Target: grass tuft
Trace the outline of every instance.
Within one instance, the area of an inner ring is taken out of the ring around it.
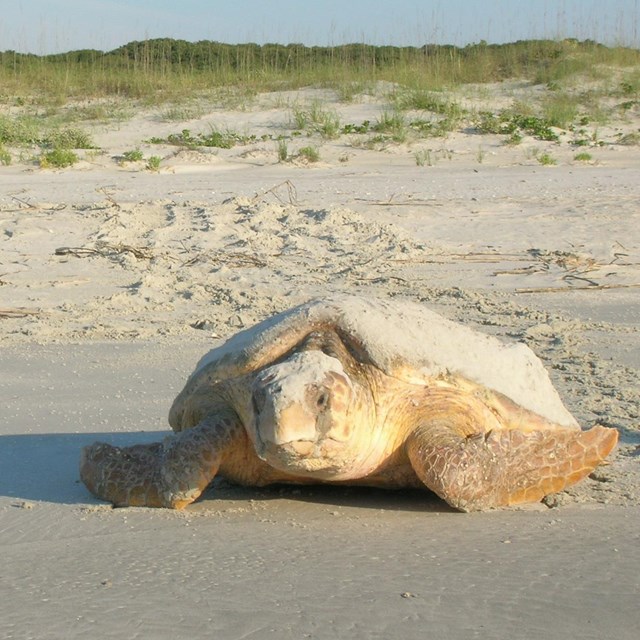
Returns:
[[[297,154],[299,158],[307,162],[312,163],[318,162],[320,159],[320,154],[318,148],[314,146],[306,146],[299,149],[298,154]]]
[[[79,159],[76,153],[70,149],[58,148],[44,153],[39,157],[39,163],[42,168],[64,168],[74,165]]]

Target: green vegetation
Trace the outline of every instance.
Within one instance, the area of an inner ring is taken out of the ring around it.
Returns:
[[[416,165],[421,167],[426,165],[431,167],[432,165],[431,153],[429,149],[419,149],[414,154]]]
[[[379,133],[388,134],[394,142],[401,143],[407,141],[408,131],[408,124],[403,113],[397,110],[392,111],[384,111],[378,119],[378,121],[372,126],[372,130]]]
[[[333,139],[338,138],[341,132],[340,121],[338,114],[333,110],[327,109],[318,101],[314,101],[308,108],[294,107],[292,111],[292,123],[296,131],[304,131],[308,136],[317,133],[326,139]]]
[[[207,147],[229,149],[239,144],[246,144],[257,141],[257,136],[244,136],[232,131],[221,131],[213,127],[211,127],[208,133],[200,133],[194,134],[188,129],[183,129],[180,133],[174,134],[170,134],[166,139],[155,137],[149,141],[154,144],[168,144],[178,146],[182,146],[190,148]],[[261,138],[268,139],[268,136]]]
[[[523,134],[529,135],[537,139],[547,141],[558,141],[558,135],[552,129],[553,124],[549,120],[533,115],[519,113],[513,108],[501,111],[498,115],[491,112],[483,111],[479,113],[475,124],[477,130],[481,133],[492,133],[510,135],[512,143],[520,141]],[[514,140],[514,133],[517,137]]]
[[[147,163],[147,169],[151,171],[157,171],[159,170],[162,158],[158,156],[152,156],[148,158]]]
[[[527,137],[547,142],[571,142],[575,147],[603,145],[596,128],[612,119],[630,124],[640,108],[640,51],[623,47],[607,47],[589,40],[533,40],[497,45],[483,42],[463,47],[440,45],[401,47],[355,44],[330,47],[307,47],[300,44],[232,45],[208,41],[193,43],[166,38],[130,43],[112,51],[86,50],[43,56],[0,51],[0,133],[0,164],[9,164],[14,158],[37,157],[43,166],[68,166],[78,159],[73,149],[96,150],[90,136],[75,124],[111,122],[131,117],[139,108],[152,108],[155,118],[172,123],[198,119],[218,108],[244,109],[255,102],[259,93],[275,91],[277,108],[289,110],[290,130],[286,135],[273,134],[255,135],[211,127],[202,133],[186,128],[149,142],[188,148],[207,147],[229,149],[262,141],[273,141],[280,163],[297,157],[311,163],[319,161],[318,147],[310,145],[290,154],[291,139],[308,137],[315,144],[349,135],[346,142],[356,148],[383,149],[395,144],[427,145],[426,139],[447,137],[451,132],[473,127],[476,132],[503,135],[505,144],[518,145]],[[384,109],[377,118],[345,124],[330,102],[370,101],[369,93],[377,104],[384,101]],[[304,104],[292,103],[283,91],[306,87],[321,89],[324,97]],[[145,159],[140,149],[125,152],[119,162],[146,162],[147,169],[159,170],[160,156]],[[512,80],[498,89],[502,98],[514,95],[509,107],[497,110],[492,102],[493,82]],[[417,165],[423,166],[441,159],[443,150],[419,150],[413,154]],[[640,133],[627,128],[614,138],[617,144],[640,145]],[[535,155],[539,163],[550,164],[557,162],[548,154]],[[480,164],[486,157],[481,144],[475,157]],[[545,85],[544,91],[526,86],[537,83]],[[486,104],[478,112],[468,104]]]
[[[0,164],[7,166],[11,164],[12,160],[11,154],[8,150],[7,151],[1,143],[0,146]]]
[[[259,91],[316,86],[334,87],[344,100],[352,100],[357,93],[367,90],[379,81],[391,82],[406,89],[397,96],[403,108],[425,109],[449,116],[457,107],[437,98],[433,91],[469,83],[483,83],[520,78],[554,87],[577,75],[594,78],[604,67],[629,68],[640,64],[640,52],[629,48],[604,46],[589,40],[533,40],[497,45],[482,43],[459,47],[444,45],[426,45],[422,47],[399,47],[358,44],[324,47],[307,47],[300,44],[249,44],[233,45],[208,41],[194,43],[170,39],[154,39],[129,43],[112,51],[83,50],[44,56],[7,51],[0,53],[0,84],[2,95],[26,104],[35,95],[42,104],[61,105],[74,98],[130,97],[156,104],[167,102],[179,105],[184,96],[216,89],[229,89],[228,98],[243,104]],[[629,100],[638,94],[638,75],[628,74],[619,88]],[[181,107],[172,107],[164,115],[169,119],[182,117]],[[100,111],[89,117],[106,117]]]
[[[277,154],[279,162],[285,162],[288,160],[289,156],[288,146],[286,140],[282,139],[277,141]]]
[[[589,162],[593,159],[591,155],[587,152],[580,152],[575,155],[574,158],[575,161],[584,162]]]
[[[143,152],[139,149],[125,151],[122,156],[122,162],[139,162],[143,160]]]
[[[297,156],[303,160],[310,163],[314,163],[320,161],[320,154],[318,148],[313,146],[306,146],[299,149]]]
[[[38,146],[43,148],[66,149],[90,149],[95,148],[90,136],[80,129],[67,127],[63,128],[47,125],[46,120],[43,125],[38,118],[31,116],[8,116],[0,115],[0,144],[15,147]]]
[[[540,164],[546,166],[550,166],[557,165],[557,160],[552,156],[548,153],[543,153],[538,155],[537,159]]]
[[[43,153],[39,158],[39,163],[42,168],[62,168],[74,165],[79,159],[76,153],[70,149],[57,148]]]

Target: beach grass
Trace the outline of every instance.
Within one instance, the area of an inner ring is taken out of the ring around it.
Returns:
[[[534,40],[496,45],[482,43],[465,46],[427,45],[420,47],[399,47],[356,44],[327,47],[308,47],[300,44],[232,45],[207,41],[195,43],[170,39],[155,39],[130,43],[112,51],[85,50],[42,56],[7,51],[0,53],[0,100],[22,105],[35,104],[55,109],[72,100],[131,98],[148,105],[171,104],[164,112],[164,119],[171,120],[198,113],[197,107],[185,105],[185,97],[204,92],[217,92],[220,99],[226,98],[241,108],[259,92],[317,86],[334,88],[343,101],[352,101],[357,94],[368,91],[380,81],[404,87],[395,100],[403,108],[425,109],[450,114],[458,108],[434,92],[468,83],[486,83],[512,78],[524,78],[531,82],[558,86],[579,75],[592,78],[610,75],[606,69],[613,67],[628,71],[618,87],[629,96],[638,96],[640,51],[626,47],[607,47],[592,41],[562,40]],[[77,113],[78,118],[107,118],[109,109],[99,105],[83,105]]]
[[[85,127],[96,133],[96,125],[124,122],[143,110],[159,121],[182,123],[175,132],[151,138],[145,142],[189,148],[208,147],[221,149],[273,140],[280,163],[299,157],[310,163],[319,161],[318,146],[311,145],[294,155],[287,146],[295,137],[310,137],[316,145],[348,135],[349,147],[382,150],[394,145],[410,145],[434,138],[446,138],[460,129],[502,136],[505,145],[518,145],[527,137],[553,144],[571,135],[573,146],[599,145],[598,127],[635,114],[640,108],[640,50],[624,47],[607,47],[590,40],[531,40],[493,46],[483,42],[462,47],[439,45],[400,47],[359,44],[311,48],[300,44],[232,45],[207,41],[192,43],[167,38],[130,43],[110,52],[87,50],[41,56],[0,51],[0,164],[34,153],[42,166],[64,166],[70,155],[64,151],[97,149]],[[240,132],[210,124],[207,132],[188,121],[198,120],[218,109],[248,111],[267,92],[273,93],[274,108],[288,111],[290,133]],[[369,120],[345,121],[341,103],[373,101],[383,109]],[[532,88],[527,95],[515,93],[507,105],[495,101],[495,83]],[[432,165],[438,154],[418,151],[414,158],[419,166]],[[638,145],[638,133],[626,132],[615,141],[619,145]],[[293,96],[286,91],[312,88],[317,90],[313,99]],[[152,171],[160,169],[160,156],[139,159]],[[135,161],[124,153],[120,162]],[[482,163],[485,151],[480,151],[477,162]]]

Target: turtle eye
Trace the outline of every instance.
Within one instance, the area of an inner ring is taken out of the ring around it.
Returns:
[[[316,402],[318,409],[322,409],[322,410],[327,408],[329,404],[329,394],[325,392],[323,392],[319,394],[319,395]]]

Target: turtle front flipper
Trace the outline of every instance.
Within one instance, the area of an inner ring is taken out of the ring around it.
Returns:
[[[546,429],[527,431],[515,429],[490,431],[461,436],[455,424],[449,424],[439,421],[421,426],[409,439],[407,451],[413,468],[425,485],[452,506],[462,511],[472,511],[539,501],[548,494],[560,491],[585,477],[602,462],[617,442],[618,432],[614,429],[597,426],[587,431],[571,428]]]
[[[244,430],[236,413],[229,409],[209,416],[194,427],[166,437],[163,442],[120,448],[104,443],[96,443],[83,448],[80,465],[80,477],[89,490],[98,498],[111,502],[117,506],[135,506],[183,508],[198,498],[215,476],[226,453],[238,439],[244,437]]]

